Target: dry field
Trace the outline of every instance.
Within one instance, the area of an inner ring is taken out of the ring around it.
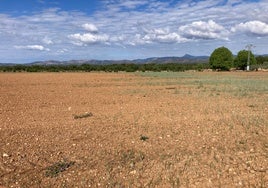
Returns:
[[[213,73],[163,73],[4,73],[0,73],[0,187],[132,187],[268,187],[268,74],[259,72]]]

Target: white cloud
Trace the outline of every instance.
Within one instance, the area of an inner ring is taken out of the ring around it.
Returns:
[[[122,2],[121,0],[120,6],[131,9],[136,8],[138,6],[144,5],[148,3],[149,2],[147,2],[143,0],[135,0],[137,1],[129,0],[123,0]]]
[[[47,37],[44,37],[42,40],[43,43],[48,45],[53,44],[53,41]]]
[[[161,35],[165,35],[169,33],[170,32],[169,28],[165,28],[151,29],[146,29],[145,27],[144,31],[145,33],[152,34]]]
[[[188,41],[187,39],[182,37],[178,34],[174,32],[166,34],[162,35],[159,35],[155,37],[156,41],[166,43],[177,43],[175,42],[181,43],[179,42],[184,42]]]
[[[98,28],[93,24],[87,23],[85,24],[83,24],[82,27],[87,31],[91,33],[97,33],[98,32]]]
[[[188,41],[189,40],[185,38],[180,36],[178,33],[170,31],[170,29],[168,28],[155,28],[147,29],[149,28],[144,28],[139,32],[137,32],[134,36],[128,35],[130,36],[120,36],[115,39],[119,39],[117,41],[124,43],[122,44],[127,44],[135,46],[138,45],[150,44],[163,43],[170,43],[168,44],[175,43],[180,43]],[[111,37],[111,39],[114,39],[114,37]],[[114,41],[116,40],[112,40],[110,41]]]
[[[56,54],[63,54],[69,51],[70,50],[66,49],[62,48],[64,49],[60,49],[56,51]]]
[[[145,43],[159,42],[160,43],[174,43],[185,42],[188,40],[185,38],[181,37],[178,33],[172,32],[167,28],[161,29],[163,28],[160,28],[156,29],[150,29],[152,30],[144,29],[144,30],[146,34],[142,37],[140,37],[140,41],[141,40],[145,41]]]
[[[15,45],[14,47],[17,49],[33,50],[46,51],[50,51],[50,49],[43,47],[45,46],[39,45],[33,45],[19,46]]]
[[[229,32],[222,26],[218,24],[212,20],[210,20],[207,22],[199,21],[189,24],[182,26],[179,27],[179,31],[181,32],[184,37],[191,39],[222,39],[227,40]]]
[[[135,34],[135,36],[130,40],[126,40],[125,42],[126,44],[134,46],[139,45],[148,44],[152,42],[144,40],[142,35],[140,34]]]
[[[87,33],[83,34],[77,33],[76,34],[72,34],[68,36],[70,37],[68,38],[76,40],[74,41],[79,43],[74,43],[76,44],[82,44],[80,43],[87,44],[91,44],[103,42],[108,42],[109,38],[108,35],[102,34],[104,35],[97,34]]]
[[[232,27],[231,31],[234,32],[242,32],[244,33],[257,35],[262,36],[268,36],[268,24],[265,23],[260,21],[248,21],[250,22],[241,23],[233,27]]]
[[[106,5],[106,7],[109,9],[113,11],[119,11],[123,8],[128,9],[135,9],[137,7],[148,4],[150,2],[143,0],[107,0],[102,2]]]
[[[65,11],[59,4],[51,6],[51,3],[46,2],[47,7],[60,7],[56,8],[45,9],[39,12],[35,11],[23,15],[0,13],[0,59],[4,59],[8,56],[19,61],[26,55],[25,51],[19,49],[42,51],[46,51],[50,53],[31,53],[31,55],[36,54],[36,58],[58,58],[55,54],[63,49],[68,49],[70,53],[62,53],[62,57],[79,58],[92,58],[96,57],[109,58],[109,52],[120,59],[123,53],[114,54],[112,50],[125,46],[124,57],[133,58],[133,54],[136,53],[135,58],[139,58],[139,55],[146,54],[143,56],[153,56],[167,53],[167,55],[180,55],[186,53],[210,54],[211,50],[218,46],[227,45],[232,50],[240,50],[244,43],[252,43],[257,46],[254,50],[258,53],[267,53],[267,49],[268,37],[262,36],[267,36],[268,4],[267,0],[252,1],[234,0],[204,0],[200,1],[188,0],[179,1],[145,0],[104,0],[98,2],[98,10],[92,13],[79,11]],[[81,50],[82,47],[87,50],[95,52],[90,55]],[[256,36],[263,38],[257,41]],[[199,48],[205,44],[207,48]],[[105,50],[107,57],[103,56]],[[38,45],[27,45],[29,44],[40,44]],[[228,32],[231,28],[233,32]],[[251,34],[247,36],[243,33]],[[99,44],[93,46],[89,44]],[[16,53],[16,57],[12,55]]]

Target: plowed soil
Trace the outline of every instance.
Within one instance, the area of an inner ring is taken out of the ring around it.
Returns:
[[[230,73],[164,73],[6,73],[0,73],[0,187],[268,187],[268,74],[259,72],[249,73],[242,72]]]

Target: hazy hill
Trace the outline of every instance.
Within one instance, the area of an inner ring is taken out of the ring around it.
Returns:
[[[79,60],[59,61],[52,60],[46,61],[38,61],[26,64],[29,65],[62,65],[81,64],[127,64],[131,63],[138,64],[142,64],[155,63],[159,64],[170,63],[204,63],[208,62],[208,56],[194,56],[187,54],[183,55],[185,56],[179,57],[153,57],[144,59],[126,60]]]
[[[143,64],[154,63],[158,64],[173,63],[188,63],[186,64],[193,63],[207,63],[209,58],[208,56],[194,56],[187,54],[183,55],[185,56],[179,57],[153,57],[144,59],[126,60],[79,60],[59,61],[54,60],[42,61],[36,61],[31,63],[27,63],[23,65],[30,65],[28,66],[35,65],[43,65],[47,66],[52,65],[70,65],[77,64],[75,65],[86,64],[128,64],[132,63],[137,64]],[[1,66],[11,66],[15,64],[9,63],[0,63]]]

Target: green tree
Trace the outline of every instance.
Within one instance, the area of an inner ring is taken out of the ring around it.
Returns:
[[[248,57],[248,51],[246,50],[243,50],[239,51],[234,61],[234,64],[237,69],[241,69],[242,70],[246,69],[247,65]],[[253,54],[252,53],[251,51],[250,53],[250,65],[252,65],[256,64],[256,60]]]
[[[259,56],[255,57],[256,59],[256,63],[259,64],[263,64],[264,62],[268,62],[268,56]]]
[[[209,63],[212,69],[228,70],[232,67],[233,63],[233,57],[232,53],[228,48],[224,47],[220,47],[220,48],[215,49],[211,55],[209,61]]]

